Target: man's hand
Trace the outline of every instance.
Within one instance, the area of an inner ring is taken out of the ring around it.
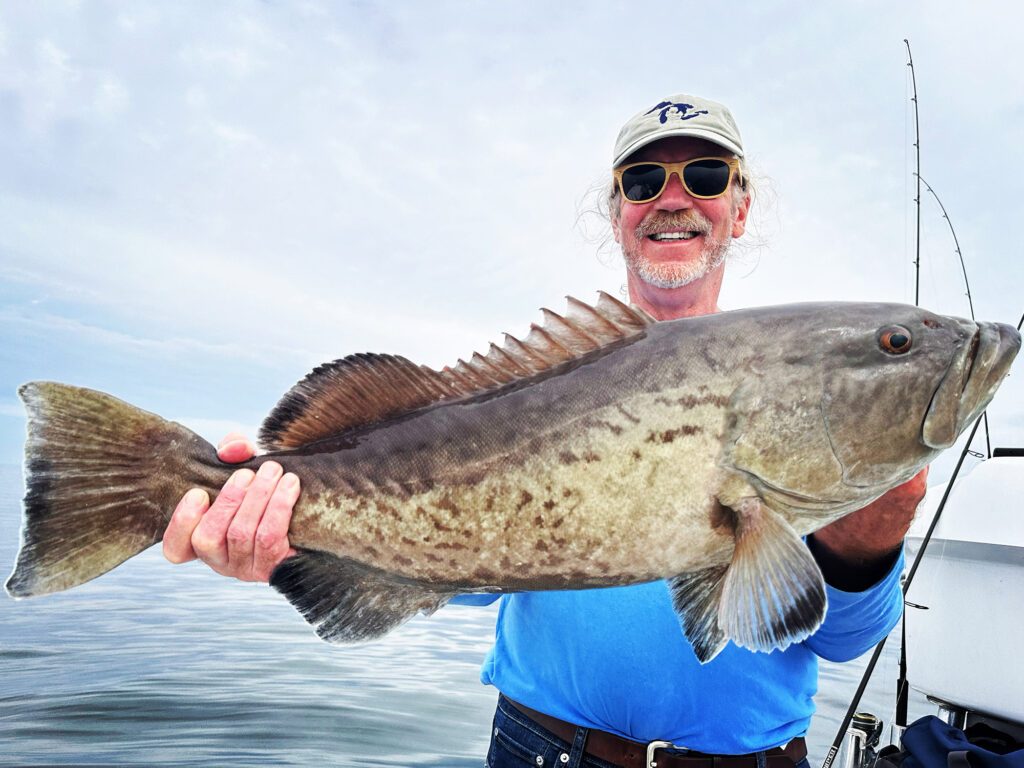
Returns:
[[[250,469],[240,469],[231,476],[211,507],[207,492],[200,489],[189,490],[177,506],[163,537],[163,555],[174,564],[199,558],[218,573],[247,581],[268,581],[271,572],[278,563],[296,552],[289,545],[287,534],[294,506],[300,491],[298,478],[293,473],[283,473],[279,463],[267,460],[255,474]],[[250,459],[254,453],[253,445],[240,433],[230,433],[218,444],[218,456],[223,462],[236,463]]]
[[[858,591],[872,586],[892,566],[896,554],[914,518],[916,511],[926,492],[927,466],[910,480],[892,489],[867,506],[840,519],[817,531],[809,537],[808,541],[828,583],[848,591]]]

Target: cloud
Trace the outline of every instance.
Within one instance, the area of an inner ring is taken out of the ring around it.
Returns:
[[[199,67],[226,73],[235,78],[245,78],[251,76],[257,69],[262,68],[262,64],[256,59],[250,50],[240,47],[215,47],[204,45],[188,45],[181,51],[180,56],[183,62],[190,68]]]
[[[103,76],[97,87],[94,102],[94,113],[109,121],[125,111],[128,105],[129,94],[126,88],[119,80],[108,74]]]
[[[0,323],[16,333],[41,337],[59,336],[90,347],[107,347],[162,359],[192,355],[200,355],[223,359],[240,358],[254,361],[264,359],[261,355],[280,357],[293,354],[292,350],[279,348],[263,349],[240,347],[224,344],[213,344],[196,339],[183,337],[151,338],[90,324],[80,319],[45,313],[38,313],[30,316],[6,309],[0,309]]]

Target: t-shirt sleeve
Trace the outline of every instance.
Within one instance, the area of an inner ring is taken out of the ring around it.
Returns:
[[[459,594],[454,596],[449,602],[449,604],[456,605],[461,605],[484,606],[492,604],[501,597],[501,593],[478,593],[476,594]]]
[[[861,655],[879,642],[898,622],[903,610],[903,599],[900,580],[905,564],[905,554],[902,547],[899,556],[887,574],[873,586],[861,592],[848,592],[826,585],[828,608],[824,622],[815,633],[803,642],[819,656],[830,661],[847,661]]]

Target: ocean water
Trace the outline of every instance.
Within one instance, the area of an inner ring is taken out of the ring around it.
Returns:
[[[338,648],[322,642],[283,598],[265,585],[245,584],[218,577],[196,563],[170,566],[155,547],[97,580],[69,592],[19,602],[0,595],[0,766],[482,766],[497,693],[478,682],[478,671],[493,635],[495,607],[449,606],[431,618],[418,618],[381,640],[364,646]],[[823,663],[817,713],[808,737],[812,764],[822,763],[860,677],[866,658],[845,664]],[[21,467],[0,465],[0,568],[5,579],[16,555],[22,491]],[[897,644],[892,641],[860,707],[891,721]],[[915,694],[910,715],[934,713],[934,708]]]

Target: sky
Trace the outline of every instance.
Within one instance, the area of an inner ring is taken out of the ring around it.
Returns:
[[[608,177],[614,138],[625,119],[672,93],[698,93],[731,108],[760,183],[750,228],[728,266],[721,303],[725,309],[808,300],[915,301],[914,112],[905,38],[910,39],[919,93],[921,174],[948,210],[965,263],[977,317],[1016,324],[1024,311],[1024,256],[1016,224],[1024,191],[1024,163],[1019,148],[1024,106],[1023,10],[1015,2],[599,2],[531,0],[476,2],[41,2],[0,4],[0,462],[20,463],[26,419],[15,389],[25,380],[50,379],[97,388],[189,425],[213,441],[233,427],[252,433],[280,396],[317,363],[364,351],[396,353],[436,367],[452,363],[510,332],[521,337],[544,305],[561,311],[566,294],[593,301],[600,289],[621,296],[624,270],[594,205]],[[934,196],[922,191],[920,304],[963,317],[969,312],[955,240]],[[1024,375],[1013,373],[989,411],[994,445],[1024,445]]]

